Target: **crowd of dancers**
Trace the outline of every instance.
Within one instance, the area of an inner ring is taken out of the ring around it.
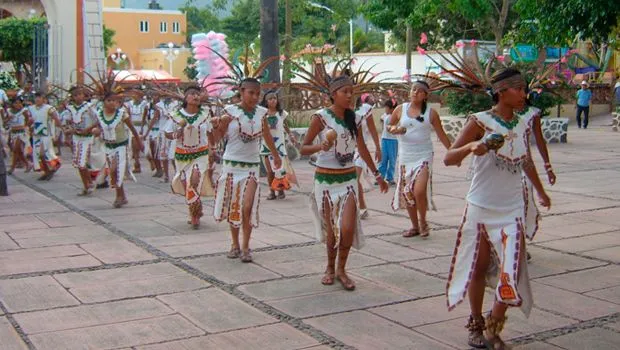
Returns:
[[[527,105],[527,84],[519,71],[509,68],[498,69],[490,78],[475,80],[462,70],[460,89],[490,89],[494,102],[493,109],[472,114],[453,143],[443,130],[438,111],[430,107],[428,100],[431,92],[455,85],[431,76],[407,84],[410,99],[401,105],[392,97],[386,98],[380,135],[372,114],[377,85],[368,73],[352,71],[350,62],[338,62],[331,73],[321,69],[311,73],[298,66],[298,76],[306,81],[305,88],[327,97],[324,108],[314,112],[304,140],[296,140],[286,125],[287,112],[282,109],[277,89],[264,91],[259,80],[261,71],[229,77],[236,95],[229,105],[211,97],[200,86],[190,86],[181,91],[154,86],[145,90],[120,87],[112,73],[93,79],[93,83],[75,85],[68,90],[69,97],[54,107],[47,103],[45,95],[36,93],[30,102],[24,93],[11,99],[2,110],[4,137],[11,155],[10,173],[19,167],[42,172],[38,180],[49,181],[60,167],[59,144],[72,146],[72,165],[77,169],[82,186],[79,196],[89,196],[95,188],[112,187],[117,194],[112,206],[120,208],[128,203],[124,182],[144,170],[139,155],[145,154],[153,176],[170,183],[172,193],[184,196],[188,209],[188,224],[197,229],[204,214],[203,201],[210,197],[215,201],[212,215],[217,222],[228,222],[232,245],[226,257],[248,263],[253,259],[250,245],[252,230],[259,225],[260,172],[261,161],[267,171],[268,200],[283,200],[286,191],[298,183],[286,150],[286,140],[299,146],[300,155],[312,156],[315,168],[310,204],[317,240],[325,243],[327,252],[326,270],[320,282],[328,286],[338,281],[346,291],[357,287],[346,271],[350,248],[360,249],[364,242],[362,219],[368,216],[364,193],[367,188],[377,187],[385,194],[391,184],[395,189],[390,206],[395,210],[406,210],[412,224],[402,232],[404,237],[427,237],[431,234],[426,211],[435,209],[432,178],[434,165],[433,132],[448,151],[442,162],[447,166],[459,166],[470,154],[473,159],[470,171],[471,181],[462,222],[458,230],[447,286],[447,305],[451,310],[468,295],[471,309],[468,344],[475,347],[498,349],[507,347],[500,337],[508,306],[519,306],[527,316],[533,306],[527,271],[525,238],[533,238],[537,228],[538,213],[534,196],[534,189],[543,207],[550,207],[550,200],[539,178],[530,153],[530,135],[534,135],[551,185],[556,182],[540,127],[540,111]],[[495,303],[486,317],[482,314],[482,302],[487,284],[495,289]],[[374,144],[374,155],[369,150],[369,143]]]

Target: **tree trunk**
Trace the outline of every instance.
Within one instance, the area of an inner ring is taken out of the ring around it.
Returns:
[[[510,8],[512,4],[510,0],[502,0],[502,6],[494,33],[496,45],[496,55],[502,55],[503,51],[501,44],[503,37],[505,29],[506,23]]]
[[[260,18],[261,26],[260,32],[261,38],[261,60],[265,60],[271,57],[280,57],[279,48],[278,13],[277,0],[261,0]],[[266,78],[268,82],[280,82],[280,78],[279,59],[268,66],[268,74]]]
[[[291,66],[292,46],[291,48],[292,40],[292,21],[291,0],[285,0],[285,28],[284,49],[284,53],[285,59],[283,63],[283,70],[284,92],[284,108],[290,111],[290,94]]]

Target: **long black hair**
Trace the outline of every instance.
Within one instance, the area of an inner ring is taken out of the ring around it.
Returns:
[[[425,114],[427,107],[427,103],[429,92],[427,92],[427,97],[422,103],[421,109],[421,113],[422,115]],[[419,84],[424,85],[429,91],[430,89],[430,85],[426,82],[422,80],[418,80],[413,84],[412,88],[417,84]]]
[[[356,120],[356,113],[348,107],[344,111],[344,119],[345,125],[347,129],[350,133],[354,140],[356,139],[358,131]],[[342,75],[334,79],[329,83],[334,83],[340,81],[338,80],[350,79],[348,76]],[[330,93],[330,99],[333,105],[334,100]]]
[[[277,113],[282,113],[282,109],[279,96],[278,95],[277,91],[273,90],[268,90],[264,95],[262,100],[260,104],[263,107],[268,108],[267,96],[272,94],[275,95],[277,100],[276,109],[279,112]]]
[[[493,74],[491,78],[491,84],[494,84],[502,80],[512,77],[516,75],[520,75],[522,73],[518,70],[513,68],[503,68],[505,69],[500,69]],[[499,101],[499,94],[497,93],[492,93],[492,99],[496,105]]]

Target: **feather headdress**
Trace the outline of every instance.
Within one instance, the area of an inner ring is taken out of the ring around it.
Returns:
[[[79,70],[90,79],[90,84],[82,83],[73,85],[68,89],[52,84],[54,88],[61,90],[69,94],[77,90],[83,91],[88,95],[102,100],[107,95],[112,94],[126,96],[139,93],[136,89],[124,89],[121,85],[124,81],[133,75],[127,75],[121,79],[117,79],[119,73],[109,68],[107,71],[103,71],[99,70],[96,76],[84,70]]]

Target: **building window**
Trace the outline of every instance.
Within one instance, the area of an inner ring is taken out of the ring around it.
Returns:
[[[167,26],[167,22],[160,22],[160,32],[163,33],[167,33],[168,31]]]
[[[149,22],[147,21],[140,21],[140,32],[144,33],[148,33],[149,31]]]
[[[180,33],[180,23],[178,22],[173,22],[172,25],[172,32],[175,33]]]

